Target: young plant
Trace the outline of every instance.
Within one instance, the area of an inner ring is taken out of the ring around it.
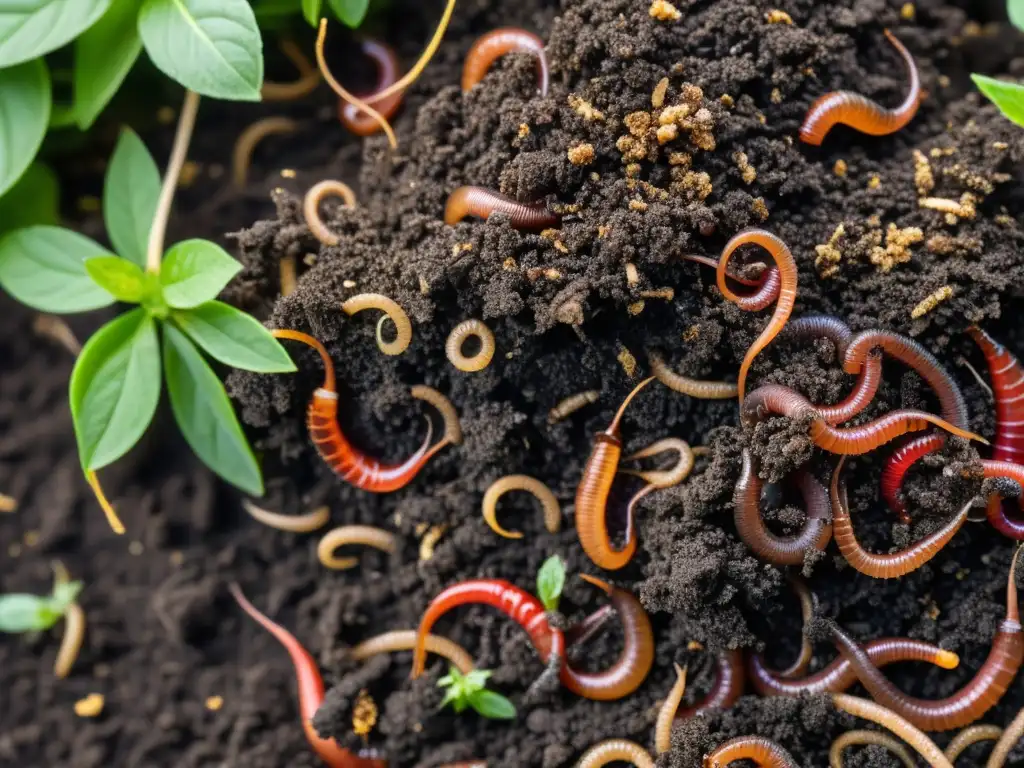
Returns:
[[[186,96],[162,189],[157,166],[141,141],[130,129],[122,133],[108,168],[103,201],[105,224],[116,255],[80,234],[54,226],[30,226],[0,237],[0,284],[18,300],[42,312],[78,313],[122,302],[137,306],[104,325],[85,343],[71,376],[69,397],[82,468],[115,532],[125,530],[101,491],[95,472],[120,458],[138,442],[154,417],[164,379],[175,418],[191,449],[218,475],[251,495],[263,495],[261,470],[243,433],[223,385],[199,350],[229,367],[271,374],[296,370],[285,350],[257,320],[215,298],[242,266],[217,244],[197,239],[180,242],[164,251],[165,231],[180,171],[184,162],[200,98],[191,90]]]
[[[449,674],[438,680],[438,686],[446,689],[441,708],[451,704],[456,713],[461,713],[470,707],[483,717],[490,719],[514,719],[516,715],[515,706],[505,697],[486,688],[486,682],[493,672],[485,670],[473,670],[464,675],[456,667],[451,667]]]
[[[981,92],[998,107],[1002,114],[1017,125],[1024,126],[1024,85],[1004,81],[978,74],[971,74],[972,79]],[[1007,0],[1007,10],[1010,21],[1019,29],[1024,30],[1024,0]]]
[[[565,563],[558,555],[553,555],[544,562],[538,572],[537,579],[537,595],[548,612],[557,611],[566,576]]]
[[[83,584],[79,581],[68,581],[57,577],[50,595],[41,597],[33,594],[16,594],[0,595],[0,632],[14,634],[45,631],[55,626],[57,622],[65,616],[81,591]]]

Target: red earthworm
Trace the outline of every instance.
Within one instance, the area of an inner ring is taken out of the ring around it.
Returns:
[[[880,384],[882,375],[882,354],[878,351],[872,351],[869,355],[850,394],[840,402],[830,406],[817,405],[818,412],[828,424],[835,425],[848,421],[865,409],[872,401]]]
[[[923,97],[918,70],[913,57],[900,41],[887,29],[883,31],[889,42],[896,48],[906,67],[909,81],[908,93],[903,103],[893,109],[885,108],[864,96],[850,91],[837,91],[822,95],[814,102],[805,117],[800,129],[800,139],[806,143],[819,147],[828,133],[836,124],[845,124],[863,133],[874,136],[886,135],[897,131],[909,123],[916,113]]]
[[[749,297],[739,296],[730,289],[726,280],[728,263],[734,251],[744,244],[756,244],[768,251],[779,271],[781,282],[778,300],[768,325],[748,349],[741,364],[738,380],[739,399],[741,404],[744,398],[746,377],[753,360],[759,352],[765,348],[784,327],[794,306],[797,289],[797,267],[787,246],[775,235],[762,229],[749,229],[737,234],[727,243],[717,266],[717,283],[719,290],[725,298],[745,310],[751,309]]]
[[[912,572],[932,559],[952,538],[966,522],[973,500],[968,501],[955,516],[942,526],[930,534],[897,553],[876,555],[866,552],[857,541],[850,516],[845,482],[840,481],[845,457],[841,457],[833,473],[830,490],[832,503],[834,536],[839,550],[848,563],[857,571],[874,578],[897,578]]]
[[[733,280],[745,286],[757,288],[755,292],[743,297],[744,304],[742,308],[748,311],[759,311],[771,305],[778,299],[781,287],[781,277],[778,266],[771,266],[764,268],[759,276],[755,279],[744,278],[731,273],[727,275],[728,279]],[[717,270],[719,261],[710,257],[693,254],[686,254],[681,258],[708,266]]]
[[[768,668],[762,653],[748,654],[747,672],[753,688],[764,697],[779,696],[794,697],[804,694],[837,693],[845,691],[857,682],[857,677],[848,660],[841,655],[819,671],[798,679],[787,679]],[[959,664],[959,655],[928,643],[907,638],[879,638],[863,644],[865,652],[876,667],[883,667],[893,663],[915,661],[930,663],[947,670],[956,668]]]
[[[761,510],[761,494],[763,483],[757,474],[757,463],[748,449],[744,449],[742,456],[742,466],[740,478],[735,487],[733,498],[734,508],[734,521],[741,540],[759,557],[777,565],[794,565],[803,563],[807,550],[824,550],[832,536],[832,526],[829,522],[830,512],[829,498],[826,490],[810,473],[803,471],[797,473],[796,480],[806,508],[806,520],[801,530],[792,536],[780,537],[769,530],[763,520]]]
[[[955,763],[957,759],[966,749],[974,744],[987,740],[998,741],[1004,732],[1002,728],[993,725],[975,724],[961,730],[946,747],[944,754],[950,762]],[[989,768],[999,768],[998,764],[994,766]]]
[[[627,511],[625,545],[619,551],[612,548],[606,518],[608,496],[618,467],[621,454],[620,421],[626,408],[639,391],[654,379],[648,378],[641,382],[625,399],[607,429],[595,436],[592,450],[577,489],[575,508],[576,528],[581,545],[585,552],[596,565],[607,570],[616,570],[625,566],[635,554],[637,542],[633,528],[632,510],[633,504],[632,500]]]
[[[429,422],[427,436],[421,447],[404,462],[397,465],[384,464],[366,455],[353,446],[344,435],[337,421],[338,397],[333,363],[324,346],[316,339],[307,334],[291,330],[275,330],[271,333],[277,338],[289,339],[302,342],[314,348],[320,355],[325,371],[324,384],[314,392],[307,411],[307,425],[310,436],[319,454],[337,475],[351,484],[364,490],[381,493],[397,490],[408,484],[436,452],[452,441],[446,436],[431,447],[432,427]]]
[[[378,81],[373,93],[359,97],[368,103],[373,102],[373,96],[390,86],[398,80],[400,65],[396,54],[392,48],[379,42],[368,39],[361,42],[362,53],[375,63],[378,73]],[[339,120],[346,129],[355,134],[363,137],[372,135],[380,129],[380,123],[351,103],[339,98],[338,112]],[[373,107],[386,120],[390,120],[402,102],[404,92],[400,91],[391,94],[375,102]]]
[[[1015,575],[1019,547],[1014,553],[1008,577],[1006,614],[994,639],[987,659],[973,678],[953,695],[939,700],[924,700],[908,696],[893,685],[872,663],[862,648],[836,625],[831,626],[832,639],[842,654],[849,660],[858,678],[875,700],[923,730],[942,731],[961,727],[976,721],[998,702],[1015,677],[1024,657],[1024,633],[1021,628],[1017,599]]]
[[[900,497],[900,489],[905,476],[913,464],[923,457],[940,449],[945,444],[945,436],[938,433],[910,440],[900,447],[886,460],[880,480],[881,494],[890,509],[894,510],[903,524],[910,524],[911,518],[905,503]]]
[[[994,495],[988,500],[987,511],[988,520],[991,526],[1005,536],[1019,540],[1024,540],[1024,519],[1011,517],[1008,513],[1002,499]],[[1012,479],[1024,487],[1024,466],[1010,461],[981,460],[985,478],[999,477]]]
[[[814,444],[832,453],[854,455],[866,453],[895,438],[907,433],[926,429],[929,424],[938,426],[957,436],[987,444],[986,439],[958,427],[933,414],[911,409],[903,409],[890,412],[873,421],[857,426],[842,428],[828,424],[820,415],[816,407],[801,394],[790,388],[779,385],[766,385],[755,390],[741,408],[741,416],[745,424],[752,424],[762,419],[766,414],[775,413],[794,419],[810,416],[809,437]]]
[[[296,670],[300,714],[307,739],[315,752],[330,768],[387,768],[387,761],[356,756],[350,751],[341,747],[332,739],[321,738],[313,727],[312,720],[324,697],[324,685],[315,661],[294,636],[254,607],[242,593],[237,584],[231,583],[228,589],[241,608],[275,637],[286,649]]]
[[[718,653],[716,659],[717,675],[714,683],[706,696],[695,704],[678,711],[675,716],[676,719],[688,719],[714,709],[727,709],[735,703],[743,691],[745,677],[742,650],[726,650]]]
[[[605,604],[578,622],[563,631],[567,649],[586,643],[598,633],[614,612],[612,604]]]
[[[623,649],[617,661],[610,667],[598,673],[576,672],[568,663],[563,667],[561,678],[564,686],[571,691],[591,700],[608,701],[620,699],[634,692],[644,680],[652,667],[654,655],[653,633],[648,615],[638,600],[630,593],[591,576],[580,574],[581,579],[605,591],[618,615],[624,634]]]
[[[893,753],[903,764],[907,768],[916,768],[916,763],[904,746],[892,736],[875,731],[865,730],[853,730],[844,733],[834,740],[829,751],[829,768],[844,768],[843,753],[849,746],[872,745],[879,746]]]
[[[720,745],[712,752],[704,756],[703,768],[725,768],[735,761],[748,759],[762,768],[798,768],[797,764],[788,751],[769,739],[757,736],[741,736],[729,740]]]
[[[539,87],[542,96],[547,96],[549,85],[549,76],[548,65],[543,41],[536,35],[520,28],[502,27],[487,33],[475,41],[465,59],[462,77],[462,89],[465,93],[483,80],[494,61],[507,54],[515,52],[532,54],[537,59]]]
[[[844,321],[834,316],[828,315],[816,315],[812,314],[789,320],[780,337],[789,340],[811,340],[824,337],[829,339],[833,343],[840,358],[842,358],[849,343],[854,334]]]
[[[904,718],[887,708],[868,700],[844,694],[832,694],[832,702],[836,708],[851,715],[869,720],[886,728],[912,746],[927,762],[931,768],[954,768],[930,738]]]
[[[992,382],[996,414],[996,432],[992,450],[992,458],[999,461],[1015,461],[1024,460],[1024,410],[1024,369],[1014,355],[977,326],[970,326],[968,332],[984,353]]]
[[[464,186],[458,188],[449,195],[445,208],[444,220],[447,225],[453,226],[467,216],[473,216],[488,219],[492,213],[498,212],[508,214],[512,228],[524,230],[541,230],[556,226],[561,218],[557,215],[548,211],[544,202],[528,204],[521,203],[498,192],[477,186]]]

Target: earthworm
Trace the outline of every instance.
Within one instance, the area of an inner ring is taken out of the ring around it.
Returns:
[[[607,570],[616,570],[625,566],[632,558],[636,550],[637,542],[633,528],[632,502],[627,511],[625,543],[622,549],[616,551],[612,547],[606,521],[608,496],[617,470],[621,453],[620,422],[626,408],[639,391],[654,379],[648,378],[639,383],[624,400],[608,428],[595,436],[592,449],[577,489],[575,505],[576,528],[581,545],[585,552],[596,565]]]
[[[753,688],[764,697],[781,696],[794,697],[802,694],[839,693],[845,691],[857,682],[857,677],[848,660],[842,655],[817,672],[798,679],[787,679],[767,667],[762,654],[756,653],[748,655],[747,672]],[[944,669],[955,669],[959,664],[959,658],[957,654],[925,642],[906,638],[878,638],[862,645],[873,665],[880,667],[899,662],[916,661],[931,663]]]
[[[1021,709],[998,739],[988,760],[986,768],[1002,768],[1014,746],[1024,735],[1024,709]]]
[[[749,287],[754,287],[759,290],[742,297],[743,304],[742,308],[747,311],[759,311],[771,305],[778,299],[781,288],[781,275],[778,267],[774,266],[767,267],[763,262],[756,262],[764,267],[757,279],[744,278],[732,273],[727,274],[727,278]],[[717,270],[719,261],[710,257],[693,254],[684,254],[681,258],[708,266]]]
[[[631,455],[623,458],[622,461],[632,461],[650,457],[666,452],[675,451],[679,457],[675,465],[668,469],[662,470],[620,470],[621,473],[639,477],[655,488],[661,489],[673,487],[685,480],[692,470],[695,462],[694,454],[688,443],[678,438],[669,437],[659,440]]]
[[[302,332],[280,329],[271,331],[274,337],[299,341],[313,347],[320,355],[325,373],[323,385],[315,390],[307,411],[307,428],[318,453],[337,475],[354,486],[371,492],[382,493],[398,490],[408,484],[436,452],[451,442],[447,435],[431,448],[432,426],[428,420],[427,436],[420,448],[401,464],[385,464],[364,454],[348,441],[337,422],[338,400],[334,367],[325,347],[316,339]]]
[[[887,729],[913,747],[932,768],[953,768],[952,764],[930,738],[910,722],[888,708],[869,700],[840,693],[832,694],[833,705],[838,709],[854,716],[869,720]]]
[[[288,515],[274,512],[261,508],[248,499],[243,499],[242,506],[247,513],[256,520],[266,526],[280,530],[298,533],[307,533],[317,530],[325,525],[330,519],[330,511],[328,506],[321,506],[308,513],[300,515]]]
[[[801,394],[790,388],[775,384],[759,387],[742,407],[741,414],[744,423],[753,424],[769,413],[781,414],[794,420],[809,414],[812,418],[809,430],[809,437],[814,444],[832,453],[854,455],[866,453],[904,434],[925,429],[931,424],[938,426],[957,436],[987,444],[985,439],[930,413],[912,409],[903,409],[890,412],[870,422],[857,426],[842,428],[828,424],[819,414],[816,407]]]
[[[832,503],[834,536],[839,550],[848,563],[857,571],[873,578],[898,578],[912,572],[931,560],[952,538],[960,529],[967,519],[973,500],[969,500],[955,516],[935,531],[897,553],[889,554],[871,554],[864,550],[857,540],[850,516],[845,482],[840,481],[845,457],[841,457],[833,473],[830,490]]]
[[[887,734],[868,730],[861,729],[845,732],[832,742],[829,752],[829,762],[830,768],[844,768],[843,751],[851,746],[860,745],[873,745],[883,747],[895,755],[904,764],[905,768],[916,768],[916,763],[903,744],[893,737]]]
[[[684,696],[686,685],[686,670],[677,663],[673,663],[677,679],[659,710],[656,721],[655,730],[655,751],[658,756],[670,750],[671,744],[671,734],[676,712]]]
[[[978,742],[989,740],[997,741],[1004,732],[1002,728],[994,725],[976,724],[962,729],[951,741],[946,748],[944,754],[951,763],[955,763],[958,757],[969,747]]]
[[[262,102],[281,101],[292,101],[303,97],[314,91],[321,79],[321,73],[314,67],[300,47],[292,39],[283,39],[280,43],[280,48],[282,52],[292,63],[298,71],[300,76],[297,80],[289,83],[281,83],[264,81],[261,91],[261,98]]]
[[[385,355],[394,356],[403,353],[408,347],[412,338],[412,325],[406,312],[394,301],[388,297],[377,293],[364,293],[350,297],[342,303],[341,309],[349,316],[368,309],[376,309],[386,313],[378,324],[376,331],[376,339],[379,350]],[[381,324],[385,318],[390,318],[395,327],[396,335],[394,340],[387,342],[383,341]]]
[[[559,502],[548,486],[535,478],[522,474],[517,475],[508,475],[498,479],[489,487],[485,493],[482,505],[483,517],[490,528],[500,536],[511,539],[520,539],[524,535],[518,531],[510,531],[501,527],[496,518],[496,505],[501,496],[510,491],[517,490],[525,491],[535,496],[541,503],[544,514],[545,526],[550,533],[557,533],[561,526],[561,514]]]
[[[744,398],[746,377],[752,363],[757,354],[769,344],[785,325],[794,306],[797,289],[797,268],[789,248],[775,235],[762,229],[749,229],[737,234],[727,243],[717,266],[717,283],[719,290],[725,298],[743,309],[749,309],[748,297],[739,296],[731,290],[726,280],[728,263],[734,251],[744,244],[756,244],[768,251],[780,273],[781,283],[778,300],[769,324],[746,352],[738,375],[738,394],[741,405]]]
[[[600,394],[597,390],[587,390],[569,396],[560,401],[549,411],[548,418],[548,423],[553,424],[563,420],[576,411],[590,404],[597,402]]]
[[[676,719],[688,719],[714,709],[727,709],[733,705],[743,692],[745,675],[742,650],[726,650],[718,653],[716,658],[717,674],[715,681],[708,693],[702,700],[693,705],[678,711],[675,715]]]
[[[425,610],[418,628],[411,676],[414,680],[423,674],[426,658],[426,638],[435,622],[450,610],[468,604],[481,604],[490,606],[500,611],[517,623],[524,629],[541,658],[545,663],[553,656],[565,660],[565,641],[561,630],[551,627],[547,619],[545,610],[538,598],[506,581],[498,579],[472,579],[454,585],[445,589],[434,598]]]
[[[638,600],[628,591],[620,589],[592,576],[581,574],[583,580],[605,591],[620,620],[624,636],[623,649],[615,663],[607,669],[596,673],[578,672],[567,664],[563,666],[561,676],[562,684],[571,691],[590,700],[603,701],[618,700],[634,692],[644,680],[652,667],[654,655],[653,632],[648,615]]]
[[[911,440],[897,448],[885,462],[880,480],[881,496],[903,524],[910,525],[911,518],[905,503],[900,497],[900,489],[905,476],[913,464],[923,457],[940,449],[945,444],[945,437],[939,433]]]
[[[507,214],[513,228],[523,230],[541,230],[556,226],[561,217],[548,211],[544,202],[528,204],[521,203],[498,192],[477,186],[461,186],[451,193],[446,202],[444,217],[445,224],[453,226],[469,215],[487,219],[495,212]]]
[[[846,349],[854,334],[844,321],[832,315],[822,315],[810,314],[789,320],[780,337],[789,340],[811,340],[819,338],[827,338],[833,343],[840,359],[844,356]]]
[[[380,654],[401,651],[412,651],[415,647],[417,634],[416,630],[393,630],[365,640],[350,650],[351,657],[359,662]],[[445,658],[461,672],[467,674],[474,669],[473,660],[469,653],[459,645],[444,637],[431,634],[426,639],[427,651]]]
[[[378,71],[378,83],[373,93],[380,92],[398,80],[399,62],[396,53],[388,46],[376,41],[367,39],[362,41],[361,48],[364,55],[374,61]],[[339,103],[338,116],[343,126],[352,133],[364,137],[374,134],[381,127],[380,123],[348,101],[341,99]],[[403,99],[403,92],[396,92],[376,102],[376,111],[386,120],[390,120],[399,107]],[[365,104],[372,101],[371,96],[363,96]]]
[[[854,387],[845,399],[834,405],[829,406],[821,405],[816,407],[821,416],[828,424],[837,425],[851,419],[865,409],[872,401],[880,384],[882,376],[882,354],[875,350],[870,353],[859,375]]]
[[[294,292],[297,283],[296,264],[295,256],[290,253],[286,253],[279,258],[279,278],[280,290],[282,297],[287,296]]]
[[[801,530],[792,536],[784,537],[778,536],[768,529],[763,520],[761,509],[761,492],[764,484],[757,474],[757,464],[748,449],[743,449],[741,474],[733,492],[734,520],[740,538],[758,557],[777,565],[792,565],[803,564],[806,552],[813,550],[823,551],[832,537],[829,497],[825,488],[807,471],[798,472],[795,478],[806,508],[806,519]]]
[[[724,768],[737,760],[748,759],[762,768],[799,768],[788,751],[769,739],[757,736],[741,736],[729,740],[720,745],[712,752],[704,756],[703,768]]]
[[[970,326],[968,332],[984,353],[992,382],[996,414],[996,432],[992,450],[992,458],[998,461],[1019,461],[1024,455],[1024,432],[1020,429],[1024,424],[1024,369],[1014,355],[977,326]]]
[[[334,552],[342,546],[357,545],[369,546],[393,555],[396,550],[396,540],[393,534],[382,529],[363,525],[347,525],[334,528],[323,536],[318,545],[318,560],[327,568],[338,570],[346,570],[357,566],[359,562],[358,557],[337,557]]]
[[[54,664],[54,675],[59,679],[64,679],[69,675],[82,647],[86,626],[86,619],[84,611],[77,602],[71,602],[67,607],[64,615],[65,625],[61,643]],[[55,578],[55,585],[67,584],[70,580],[70,576],[65,566],[59,561],[53,561],[53,567]]]
[[[243,594],[237,584],[231,583],[228,588],[235,600],[245,612],[274,636],[288,652],[296,672],[298,687],[299,708],[305,734],[312,748],[325,763],[332,768],[387,768],[387,761],[360,757],[341,747],[332,739],[321,738],[313,727],[312,720],[324,697],[324,685],[315,661],[292,634],[255,608]]]
[[[820,146],[828,132],[837,124],[845,124],[863,133],[874,136],[886,135],[897,131],[906,125],[914,117],[923,98],[917,66],[912,56],[899,40],[887,29],[883,31],[889,42],[894,46],[905,64],[909,80],[909,89],[905,99],[901,105],[893,109],[886,108],[860,94],[848,91],[837,91],[822,95],[813,103],[805,117],[799,132],[801,140],[814,146]]]
[[[397,149],[397,140],[393,130],[387,119],[367,102],[356,97],[347,91],[333,75],[326,61],[324,53],[327,25],[327,21],[325,17],[321,21],[315,47],[316,56],[319,69],[327,83],[343,102],[351,103],[357,110],[383,129],[392,149]],[[374,95],[375,100],[383,99],[388,89],[376,91]],[[454,0],[450,0],[450,4],[454,4]]]
[[[462,441],[462,435],[461,424],[456,410],[451,401],[436,389],[423,385],[414,385],[410,390],[410,395],[414,398],[424,401],[433,406],[442,417],[445,429],[441,441],[431,450],[431,454],[435,453],[445,445],[459,445]]]
[[[668,388],[683,394],[700,399],[730,399],[737,396],[738,388],[736,384],[728,382],[721,382],[695,379],[684,376],[671,370],[660,355],[649,351],[648,358],[652,375]]]
[[[233,181],[236,188],[244,188],[247,182],[253,152],[257,144],[267,136],[289,134],[295,132],[298,128],[298,124],[292,119],[281,116],[270,116],[257,121],[248,126],[237,138],[232,155]]]
[[[994,494],[988,499],[987,510],[987,517],[991,526],[1000,533],[1008,537],[1024,541],[1024,520],[1010,516],[1001,498]],[[985,478],[999,477],[1012,479],[1019,483],[1024,483],[1024,466],[1011,461],[982,460],[983,471]]]
[[[931,731],[943,731],[961,727],[976,721],[998,702],[1014,678],[1024,658],[1024,639],[1019,618],[1015,573],[1018,550],[1014,554],[1008,577],[1006,614],[994,639],[987,659],[973,678],[953,695],[939,700],[924,700],[908,696],[893,685],[871,662],[861,647],[836,625],[831,625],[831,635],[838,649],[849,660],[860,681],[877,702],[899,714],[918,727]]]
[[[496,347],[494,333],[479,319],[470,319],[459,323],[450,333],[446,341],[445,349],[447,357],[454,367],[463,372],[476,372],[484,369],[489,365],[493,357]],[[480,349],[473,356],[466,356],[462,350],[464,344],[471,337],[478,338]]]
[[[537,35],[522,29],[507,27],[502,27],[487,33],[475,41],[466,57],[462,77],[462,91],[467,92],[482,81],[495,60],[509,53],[529,53],[537,59],[539,86],[543,98],[547,96],[549,85],[548,65],[543,42]]]
[[[608,739],[595,744],[584,753],[576,764],[575,768],[600,768],[614,762],[623,762],[628,763],[638,768],[654,768],[654,760],[646,750],[635,742],[624,739]]]
[[[813,646],[807,634],[802,631],[800,653],[790,666],[782,670],[770,672],[782,678],[794,678],[805,674],[812,660],[813,654]],[[814,605],[814,598],[805,581],[800,577],[791,575],[786,579],[797,595],[801,608],[802,626],[806,627],[813,615]],[[757,653],[761,667],[767,669],[762,653]],[[748,669],[752,668],[748,662]]]
[[[336,196],[342,198],[346,207],[356,207],[356,197],[351,188],[343,182],[335,180],[325,180],[316,184],[308,190],[303,202],[303,213],[307,226],[315,238],[325,245],[334,246],[338,244],[339,238],[326,225],[320,217],[319,208],[321,203],[325,197]]]

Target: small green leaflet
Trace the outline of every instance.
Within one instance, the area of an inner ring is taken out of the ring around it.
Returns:
[[[24,173],[15,185],[0,200],[0,234],[33,225],[56,225],[59,220],[59,187],[57,178],[50,167],[40,162],[34,162]]]
[[[565,564],[558,555],[553,555],[546,560],[538,571],[537,581],[538,595],[546,610],[551,611],[557,610],[565,580]]]
[[[113,0],[0,0],[0,70],[40,57],[68,43],[98,20],[110,6]]]
[[[116,0],[102,17],[75,41],[74,98],[73,116],[77,125],[82,131],[88,129],[119,88],[141,52],[142,44],[138,31],[137,19],[142,0]]]
[[[304,17],[311,26],[318,27],[322,14],[322,0],[302,0],[302,9]]]
[[[177,243],[168,250],[161,265],[160,276],[165,301],[171,308],[184,309],[195,307],[215,298],[228,283],[241,269],[242,265],[219,246],[206,240],[195,239]]]
[[[1024,30],[1024,0],[1007,0],[1007,10],[1009,19],[1014,26],[1021,30]]]
[[[224,479],[251,495],[262,496],[264,491],[261,471],[241,428],[222,384],[189,339],[171,323],[164,324],[163,350],[165,375],[172,408],[177,422],[190,446],[203,462]]]
[[[1024,86],[973,73],[971,78],[984,95],[992,101],[999,109],[1002,114],[1017,125],[1024,126]]]
[[[51,85],[48,69],[41,58],[26,63],[0,70],[0,126],[6,126],[0,133],[0,197],[16,183],[34,159],[45,135],[50,118],[51,106]],[[0,29],[4,15],[0,12]],[[0,41],[4,37],[0,31]]]
[[[468,704],[481,716],[491,719],[514,719],[517,711],[511,701],[504,696],[493,691],[482,689],[470,694]]]
[[[145,49],[157,67],[185,87],[202,95],[226,100],[259,101],[263,77],[262,41],[253,11],[247,0],[145,0],[139,18],[139,30]]]
[[[286,351],[264,326],[251,316],[223,302],[209,301],[191,310],[174,312],[172,316],[175,323],[182,330],[209,355],[220,362],[235,368],[264,373],[283,373],[296,371],[296,367]]]
[[[161,378],[159,350],[155,322],[141,307],[122,315],[106,324],[89,339],[77,360],[71,377],[69,397],[83,470],[97,470],[117,460],[136,444],[151,422],[159,400]]]
[[[49,628],[55,621],[49,621],[52,615],[48,598],[29,594],[11,594],[0,596],[0,632],[9,633],[23,633],[33,631],[39,631]]]
[[[92,240],[69,230],[50,226],[33,226],[12,232],[0,237],[0,285],[19,301],[37,310],[58,313],[76,313],[108,306],[114,302],[113,296],[94,282],[87,274],[84,263],[87,258],[113,255]]]
[[[145,275],[139,266],[118,256],[100,256],[85,260],[85,264],[87,272],[93,280],[117,299],[124,302],[137,303],[141,302],[145,294],[146,286]]]
[[[369,4],[369,0],[327,0],[338,19],[351,28],[357,28],[362,22],[366,15]]]
[[[157,207],[161,184],[160,174],[155,162],[142,141],[132,130],[126,128],[122,131],[109,164],[105,178],[103,196],[103,213],[108,235],[118,254],[141,267],[145,267],[148,238]]]

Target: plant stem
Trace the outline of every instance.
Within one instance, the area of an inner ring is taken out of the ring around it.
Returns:
[[[166,170],[162,188],[149,236],[147,252],[147,271],[154,274],[159,272],[167,226],[174,197],[180,174],[186,158],[199,106],[200,96],[191,90],[187,90],[181,111],[173,146]]]

